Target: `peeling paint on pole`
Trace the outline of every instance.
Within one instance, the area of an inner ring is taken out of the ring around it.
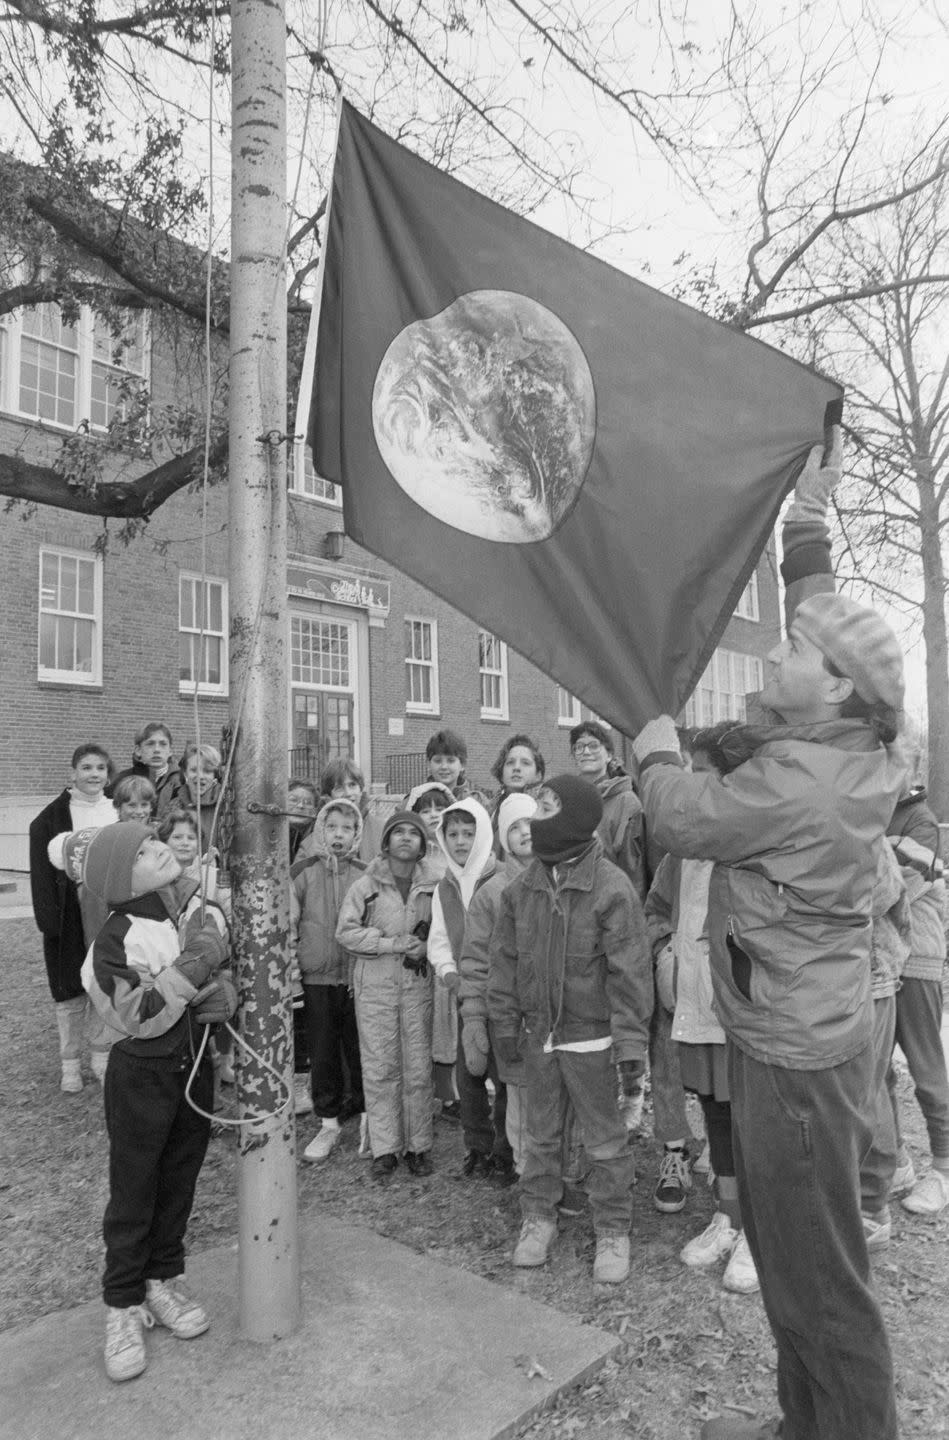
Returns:
[[[232,6],[232,281],[231,302],[229,504],[231,640],[231,720],[234,733],[235,831],[231,854],[234,938],[241,998],[240,1033],[255,1055],[240,1048],[237,1058],[238,1099],[241,1119],[239,1177],[239,1309],[242,1335],[266,1342],[291,1333],[299,1324],[300,1294],[292,1075],[292,1033],[288,943],[289,893],[287,821],[266,813],[266,807],[286,810],[287,767],[286,586],[286,284],[283,248],[286,225],[285,13],[283,3],[235,0]]]

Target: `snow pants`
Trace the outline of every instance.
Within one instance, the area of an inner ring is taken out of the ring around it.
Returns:
[[[401,955],[359,956],[355,965],[353,983],[363,1084],[372,1156],[430,1151],[433,1143],[432,1023],[433,1017],[433,979],[430,971],[423,977],[404,967]]]

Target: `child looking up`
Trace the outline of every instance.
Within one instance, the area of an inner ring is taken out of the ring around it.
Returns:
[[[107,1251],[102,1293],[107,1308],[105,1366],[110,1379],[123,1382],[140,1374],[146,1365],[143,1329],[157,1322],[187,1340],[208,1330],[208,1315],[183,1289],[184,1235],[210,1133],[210,1122],[187,1103],[185,1091],[200,1041],[200,1026],[229,1019],[238,1004],[233,982],[221,971],[227,956],[226,927],[220,912],[195,910],[179,932],[179,911],[169,908],[172,885],[180,868],[170,849],[140,822],[120,822],[103,830],[66,836],[62,858],[73,881],[83,881],[112,911],[83,964],[82,981],[102,1018],[122,1036],[112,1045],[104,1085],[105,1115],[110,1144],[109,1198],[102,1226]],[[206,1051],[191,1086],[196,1105],[210,1112],[213,1098],[212,1066]]]
[[[409,811],[394,812],[384,826],[381,853],[348,891],[342,903],[336,937],[342,947],[356,955],[353,984],[374,1181],[388,1182],[403,1152],[407,1167],[413,1175],[429,1175],[432,1169],[433,1107],[431,1050],[432,980],[426,957],[435,876],[425,861],[427,835],[420,817]]]
[[[84,1032],[88,1027],[92,1071],[100,1081],[105,1072],[109,1043],[105,1027],[89,1004],[80,979],[83,960],[94,935],[85,933],[78,887],[50,859],[49,846],[56,836],[80,829],[108,826],[116,822],[116,810],[104,794],[112,770],[108,753],[98,743],[81,744],[72,754],[68,786],[36,816],[29,826],[30,881],[34,917],[43,937],[43,950],[49,988],[56,1010],[61,1068],[61,1090],[72,1095],[82,1090],[81,1058]]]
[[[437,839],[446,860],[447,872],[440,881],[434,894],[428,955],[439,985],[456,997],[460,985],[459,964],[462,954],[468,906],[476,893],[494,872],[493,833],[488,813],[477,801],[466,799],[450,806],[444,811]],[[510,1171],[514,1165],[505,1132],[504,1094],[496,1092],[493,1120],[486,1090],[484,1069],[473,1073],[467,1068],[463,1032],[459,1039],[455,1071],[466,1154],[463,1163],[463,1176],[487,1177],[493,1171],[496,1155],[503,1171]]]
[[[351,759],[347,757],[330,762],[323,770],[320,782],[321,804],[325,804],[328,799],[346,798],[356,803],[360,811],[363,827],[360,849],[360,858],[368,864],[379,855],[383,825],[382,819],[373,806],[367,793],[364,774],[358,765]]]
[[[458,1025],[456,994],[444,985],[435,983],[433,1002],[432,1058],[436,1113],[446,1120],[457,1121],[460,1117],[460,1105],[455,1088],[455,1063],[458,1047]],[[444,812],[454,799],[451,789],[440,781],[429,780],[415,787],[406,798],[405,808],[419,815],[425,825],[428,837],[426,856],[429,865],[438,880],[443,876],[446,866],[445,854],[438,842],[438,834]]]
[[[340,1125],[350,1116],[362,1114],[365,1108],[358,1035],[352,985],[353,960],[336,938],[342,903],[348,890],[367,868],[357,857],[363,822],[357,805],[347,799],[329,801],[320,812],[314,827],[315,852],[297,860],[291,870],[291,936],[302,981],[313,1109],[322,1122],[320,1130],[303,1152],[303,1158],[313,1163],[327,1158],[340,1139]]]

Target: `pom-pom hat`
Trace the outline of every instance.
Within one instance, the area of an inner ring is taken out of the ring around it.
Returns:
[[[144,842],[154,836],[149,825],[136,821],[122,821],[101,828],[77,831],[65,837],[63,844],[63,863],[66,874],[78,884],[82,884],[109,905],[121,905],[132,899],[132,871],[136,857]]]

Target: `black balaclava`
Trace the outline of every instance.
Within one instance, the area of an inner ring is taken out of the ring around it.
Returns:
[[[532,818],[530,822],[533,852],[545,865],[552,866],[577,857],[590,845],[603,813],[603,803],[599,792],[591,783],[575,775],[564,774],[543,782],[545,787],[557,794],[561,801],[561,810],[555,815],[540,819]]]

